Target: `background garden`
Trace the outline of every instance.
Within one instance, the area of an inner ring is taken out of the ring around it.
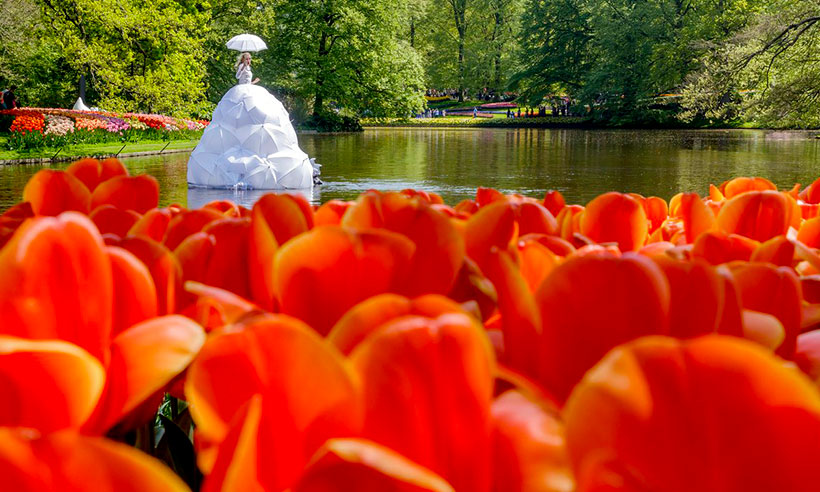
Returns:
[[[4,15],[0,20],[0,85],[19,85],[18,94],[25,106],[69,108],[76,99],[79,76],[88,77],[88,103],[108,111],[155,113],[206,120],[218,99],[235,82],[232,66],[235,54],[224,47],[225,40],[240,32],[253,32],[266,39],[271,48],[255,57],[254,72],[287,106],[298,124],[311,128],[343,129],[354,127],[359,117],[406,117],[426,109],[425,91],[442,91],[464,106],[517,97],[517,103],[537,108],[556,95],[567,97],[578,112],[602,124],[797,127],[819,127],[820,63],[813,55],[819,33],[820,7],[812,0],[607,0],[368,0],[213,0],[1,0]]]

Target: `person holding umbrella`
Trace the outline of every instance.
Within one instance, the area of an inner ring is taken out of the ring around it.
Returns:
[[[251,68],[251,62],[252,58],[250,52],[242,52],[239,56],[235,65],[236,75],[239,84],[256,84],[259,82],[259,78],[253,79]]]
[[[199,142],[188,159],[187,180],[190,187],[199,187],[233,189],[279,189],[312,190],[313,185],[321,182],[318,178],[320,166],[299,147],[298,139],[287,111],[279,100],[265,88],[255,84],[260,80],[252,77],[250,52],[266,49],[265,43],[255,35],[243,34],[233,38],[227,43],[227,47],[241,52],[235,66],[238,83],[227,91],[214,110],[211,122],[205,129]]]

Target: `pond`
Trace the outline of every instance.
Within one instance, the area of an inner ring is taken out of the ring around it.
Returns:
[[[548,189],[559,189],[571,203],[585,203],[598,194],[613,190],[660,196],[667,199],[679,191],[707,192],[709,183],[719,183],[734,176],[762,176],[787,189],[797,182],[807,185],[820,175],[820,142],[813,132],[788,132],[749,130],[642,130],[436,129],[370,129],[362,133],[334,135],[306,134],[298,136],[303,149],[323,165],[323,185],[314,189],[310,197],[313,202],[320,203],[332,199],[351,199],[367,189],[391,190],[417,188],[439,193],[450,205],[474,196],[476,187],[483,186],[539,197]],[[248,205],[264,192],[217,190],[188,190],[186,182],[187,153],[123,159],[133,174],[150,173],[160,181],[162,205],[175,202],[194,208],[214,199],[226,198]],[[43,165],[0,166],[0,209],[4,209],[19,200],[26,180]],[[64,168],[69,163],[58,163],[55,168]]]

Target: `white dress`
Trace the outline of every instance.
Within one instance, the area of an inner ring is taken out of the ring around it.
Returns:
[[[296,134],[283,104],[262,87],[251,84],[252,74],[249,66],[241,64],[236,75],[240,82],[224,95],[214,111],[211,123],[207,127],[188,161],[187,180],[190,186],[214,188],[257,189],[311,189],[314,183],[314,176],[318,180],[319,166],[299,147]]]

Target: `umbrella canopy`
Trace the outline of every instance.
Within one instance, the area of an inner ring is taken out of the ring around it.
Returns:
[[[225,45],[230,49],[245,52],[245,51],[252,52],[260,51],[268,48],[267,47],[264,41],[257,36],[250,34],[240,34],[230,39]]]

